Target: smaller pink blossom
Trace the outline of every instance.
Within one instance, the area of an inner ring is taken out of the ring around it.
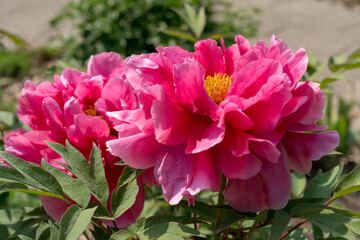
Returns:
[[[57,142],[64,145],[67,140],[88,159],[94,142],[100,149],[110,192],[113,191],[124,167],[115,165],[120,159],[110,154],[106,149],[106,141],[117,138],[117,133],[105,112],[107,111],[126,110],[138,107],[137,99],[125,77],[124,70],[124,62],[120,55],[115,53],[104,53],[90,57],[87,73],[72,69],[65,69],[61,75],[55,75],[54,83],[44,82],[37,86],[32,81],[26,81],[19,103],[18,114],[19,118],[33,130],[30,131],[19,129],[7,134],[4,139],[5,151],[27,161],[41,165],[41,158],[61,170],[68,172],[58,162],[66,164],[64,160],[43,141]],[[153,180],[145,175],[138,179],[139,192],[134,205],[115,221],[119,227],[125,227],[135,222],[142,210],[144,202],[144,183],[151,185]],[[58,199],[42,196],[41,200],[46,211],[58,222],[69,205]],[[97,202],[93,196],[91,201]]]

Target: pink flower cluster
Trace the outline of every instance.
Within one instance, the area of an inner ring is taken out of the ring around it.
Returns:
[[[43,141],[56,142],[65,145],[66,139],[88,159],[94,142],[96,143],[102,154],[106,177],[108,182],[110,193],[114,190],[124,167],[115,165],[120,159],[110,154],[106,149],[106,141],[117,138],[117,134],[105,112],[137,108],[138,104],[130,86],[124,77],[124,62],[120,55],[115,53],[102,53],[91,58],[88,65],[87,73],[72,69],[67,69],[59,76],[54,76],[54,83],[44,82],[37,86],[31,81],[26,82],[19,102],[18,117],[33,130],[18,129],[6,135],[5,140],[5,151],[27,161],[41,165],[42,158],[57,168],[67,172],[58,162],[66,164],[64,160]],[[145,198],[143,182],[153,185],[145,175],[137,181],[140,188],[135,204],[120,217],[116,221],[118,227],[125,227],[135,222],[142,210]],[[56,198],[42,196],[41,200],[45,209],[55,220],[59,221],[69,205]],[[97,201],[93,197],[91,201]]]
[[[101,149],[110,191],[114,188],[123,168],[113,164],[121,159],[132,168],[152,170],[157,184],[162,186],[164,199],[175,205],[185,196],[192,203],[197,193],[205,189],[219,192],[222,174],[228,179],[224,194],[226,201],[237,210],[254,212],[268,208],[278,209],[285,206],[290,196],[291,187],[290,170],[305,173],[311,170],[311,161],[320,159],[338,145],[340,136],[334,131],[322,132],[326,127],[315,124],[321,118],[325,98],[317,83],[299,81],[307,67],[307,55],[304,49],[300,49],[294,54],[286,43],[273,36],[268,47],[263,40],[252,46],[244,36],[235,36],[235,44],[226,49],[223,43],[221,47],[212,39],[196,42],[194,52],[189,52],[178,47],[158,47],[157,53],[134,55],[123,61],[119,55],[114,53],[103,53],[90,58],[87,73],[66,69],[61,76],[55,76],[55,83],[45,82],[37,86],[29,81],[25,83],[17,115],[34,131],[16,130],[5,137],[5,150],[25,160],[40,164],[41,157],[63,171],[67,171],[54,161],[65,162],[53,151],[42,140],[64,143],[66,139],[88,158],[93,141]],[[121,227],[131,224],[140,214],[144,201],[143,183],[152,184],[151,177],[145,175],[137,181],[141,189],[133,207],[120,217]],[[52,200],[42,198],[46,210],[50,212]],[[64,210],[60,214],[52,214],[56,220],[63,214]],[[60,212],[57,207],[53,212]]]

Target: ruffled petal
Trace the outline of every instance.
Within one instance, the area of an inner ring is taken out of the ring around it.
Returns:
[[[48,145],[43,141],[50,141],[52,140],[47,132],[43,131],[27,131],[23,129],[17,129],[5,135],[4,142],[4,147],[6,152],[11,154],[26,161],[32,162],[40,165],[42,157],[41,150],[46,149]]]
[[[182,145],[175,147],[164,147],[158,155],[154,170],[154,174],[156,179],[158,183],[162,186],[164,199],[172,205],[178,204],[183,197],[191,183],[193,178],[193,172],[194,166],[195,156],[191,154],[185,154],[184,147]]]
[[[108,80],[110,80],[116,77],[120,77],[119,78],[123,77],[125,70],[125,66],[124,62],[122,58],[119,54],[112,52],[103,52],[105,53],[98,54],[90,57],[87,70],[88,74],[93,77],[94,76],[100,75]]]
[[[59,199],[58,198],[45,196],[40,196],[40,199],[42,203],[44,209],[47,214],[52,217],[54,221],[60,222],[62,217],[66,211],[69,206],[70,208],[70,205]]]
[[[175,92],[177,96],[180,100],[183,105],[191,111],[203,115],[217,115],[216,112],[219,108],[219,107],[211,98],[207,93],[204,86],[205,72],[202,66],[197,62],[187,64],[177,65],[174,66],[174,76]]]
[[[211,39],[206,39],[208,40],[199,41],[194,45],[195,51],[195,57],[197,60],[203,67],[205,71],[205,76],[214,76],[214,74],[221,73],[225,73],[226,66],[224,60],[223,56],[222,49],[218,46],[216,41]]]
[[[221,186],[220,185],[220,177],[217,171],[213,157],[209,151],[205,151],[198,154],[196,154],[194,165],[192,182],[187,191],[190,195],[194,196],[198,193],[203,190],[208,189],[214,192],[220,191]]]
[[[146,169],[155,165],[156,157],[161,146],[155,139],[154,135],[151,135],[143,133],[140,133],[129,136],[114,140],[107,141],[106,145],[107,145],[109,151],[114,155],[121,158],[125,163],[131,167],[139,169]]]
[[[285,206],[289,199],[291,190],[291,182],[290,173],[287,162],[286,156],[283,156],[282,160],[277,163],[271,163],[264,160],[261,172],[252,178],[244,180],[234,179],[230,179],[224,192],[224,196],[229,205],[239,211],[246,212],[255,212],[263,210],[267,208],[276,209],[280,209]]]
[[[194,132],[189,137],[186,144],[186,148],[185,150],[187,154],[194,153],[198,153],[209,149],[222,141],[225,135],[225,114],[223,114],[218,122],[215,122],[209,125],[208,124],[201,126],[197,126],[197,128],[193,130]]]
[[[288,131],[282,139],[282,143],[287,154],[289,156],[290,168],[298,172],[302,173],[306,173],[310,172],[312,165],[311,161],[318,160],[323,156],[329,153],[338,146],[340,140],[337,132],[333,131],[317,133],[308,133],[292,132]]]
[[[197,126],[196,120],[193,115],[188,112],[188,110],[158,101],[154,99],[151,112],[155,131],[156,140],[160,143],[168,145],[177,145],[183,143],[185,143],[191,134]]]

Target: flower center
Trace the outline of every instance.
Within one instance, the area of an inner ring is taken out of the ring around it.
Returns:
[[[208,75],[204,81],[205,88],[209,96],[218,104],[220,104],[225,98],[226,94],[229,89],[231,85],[231,77],[226,74],[217,73],[213,77]]]
[[[94,106],[90,106],[85,110],[84,109],[84,113],[87,115],[92,116],[97,116],[97,111],[95,107]]]

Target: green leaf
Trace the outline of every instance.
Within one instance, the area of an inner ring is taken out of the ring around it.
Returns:
[[[320,88],[324,88],[325,87],[329,84],[333,82],[335,82],[341,80],[343,81],[346,80],[346,77],[342,75],[337,74],[335,75],[336,74],[332,75],[323,79],[320,83]]]
[[[216,216],[216,208],[213,207],[203,202],[197,201],[196,200],[195,206],[188,206],[188,202],[183,200],[180,203],[183,208],[189,211],[198,215],[200,219],[208,221],[215,222]]]
[[[134,235],[130,232],[125,229],[123,229],[111,235],[110,239],[108,240],[126,240],[133,239],[134,237]]]
[[[22,174],[26,178],[21,182],[32,187],[62,196],[62,191],[61,187],[57,181],[54,176],[42,169],[39,165],[29,162],[25,161],[10,154],[5,152],[0,152],[0,156],[2,157],[11,165]]]
[[[15,191],[22,192],[39,195],[47,196],[51,197],[55,197],[63,200],[64,198],[56,194],[51,193],[49,192],[32,189],[21,183],[11,182],[0,183],[0,193],[10,191]]]
[[[24,213],[24,211],[19,209],[9,209],[11,210],[0,209],[0,224],[3,225],[12,225],[18,222],[19,222],[22,217]]]
[[[0,236],[4,239],[8,239],[9,235],[8,228],[5,226],[0,224]]]
[[[5,125],[9,127],[13,126],[14,122],[14,113],[4,111],[0,111],[0,122],[4,123]]]
[[[59,240],[59,235],[60,229],[58,225],[58,224],[51,220],[48,221],[50,228],[50,240]]]
[[[36,232],[35,240],[39,240],[44,238],[40,238],[43,236],[47,234],[50,238],[50,231],[49,224],[48,224],[44,222],[42,222],[37,229]]]
[[[306,179],[305,175],[297,172],[292,172],[291,175],[292,191],[292,195],[295,197],[297,197],[304,192],[306,185]]]
[[[18,36],[14,34],[9,33],[9,32],[2,29],[0,29],[0,34],[1,34],[5,36],[10,39],[13,43],[21,47],[26,47],[27,45],[26,41],[21,38]]]
[[[87,186],[96,199],[97,199],[106,207],[109,195],[109,191],[107,181],[105,177],[105,173],[102,161],[100,156],[99,149],[94,145],[91,153],[90,160],[91,167],[88,162],[81,153],[77,150],[68,142],[66,142],[66,148],[60,144],[51,142],[47,142],[49,146],[61,156],[68,164],[72,173]]]
[[[291,218],[291,215],[282,210],[278,210],[277,212],[276,210],[275,216],[273,222],[271,226],[271,240],[275,240],[280,239],[280,238],[288,224]]]
[[[137,229],[135,233],[142,239],[142,238],[147,239],[160,238],[160,237],[165,235],[166,234],[171,234],[184,237],[197,236],[201,237],[205,237],[205,236],[195,229],[192,228],[177,222],[168,222],[156,221],[151,217],[147,219],[141,218],[139,218],[136,224]]]
[[[123,170],[117,184],[117,188],[121,187],[126,184],[132,181],[136,178],[138,174],[138,170],[130,167],[128,166],[126,166]]]
[[[356,62],[358,63],[351,63],[335,64],[329,66],[329,67],[332,72],[344,71],[353,69],[360,68],[360,62]]]
[[[351,62],[360,61],[360,48],[356,50],[348,57],[348,62]]]
[[[323,232],[320,228],[313,224],[312,225],[314,239],[324,238],[324,236]]]
[[[233,210],[223,210],[223,220],[220,224],[218,228],[217,233],[221,232],[222,231],[232,224],[241,220],[248,217],[248,215],[238,212],[232,209]]]
[[[29,188],[25,185],[20,183],[14,182],[6,182],[4,183],[0,183],[0,193],[14,190],[23,190],[23,189],[27,190]]]
[[[33,238],[23,235],[17,235],[17,239],[18,238],[21,240],[33,240]]]
[[[354,185],[356,186],[352,186],[350,187],[339,191],[334,194],[333,198],[338,198],[345,195],[355,192],[360,191],[360,185]]]
[[[25,178],[20,172],[13,168],[5,166],[0,166],[0,180],[7,181],[12,181],[19,182],[21,183],[26,182]]]
[[[360,185],[360,166],[357,166],[356,168],[343,178],[337,186],[336,189],[336,191],[342,190],[358,185]]]
[[[304,197],[307,198],[327,198],[330,196],[334,189],[337,183],[339,177],[342,171],[342,166],[340,166],[340,165],[335,167],[330,171],[324,174],[323,174],[321,170],[320,169],[318,173],[310,182],[304,193]]]
[[[360,221],[358,220],[353,220],[345,225],[354,233],[358,235],[360,235]]]
[[[324,208],[322,209],[310,208],[297,213],[296,216],[308,219],[311,223],[322,229],[324,232],[331,233],[331,232],[341,236],[347,236],[349,240],[350,239],[354,239],[350,230],[346,227],[346,223],[350,222],[350,218],[337,213],[334,213],[332,210],[328,209],[323,209],[328,207],[324,206]]]
[[[139,190],[139,188],[137,184],[137,181],[132,181],[130,182],[125,184],[118,188],[113,191],[111,199],[111,207],[114,218],[118,218],[135,203],[136,197]]]
[[[164,34],[169,35],[169,36],[181,39],[184,39],[192,42],[195,43],[197,42],[197,40],[190,32],[183,30],[179,28],[173,27],[169,27],[166,29],[160,31],[164,33]]]
[[[93,216],[94,218],[106,220],[115,220],[114,217],[111,216],[107,208],[102,205],[98,203],[91,202],[88,204],[88,208],[92,208],[97,207],[95,212]]]
[[[61,220],[60,227],[59,236],[59,240],[76,240],[83,232],[89,224],[96,209],[97,208],[93,208],[84,210],[75,205],[74,205],[70,207],[69,207],[63,216]]]
[[[79,180],[72,177],[65,172],[57,169],[53,166],[48,163],[43,159],[42,160],[42,165],[43,169],[52,174],[57,180],[62,188],[63,192],[82,207],[86,208],[90,200],[91,196],[91,195],[88,189],[85,185],[84,183]]]

